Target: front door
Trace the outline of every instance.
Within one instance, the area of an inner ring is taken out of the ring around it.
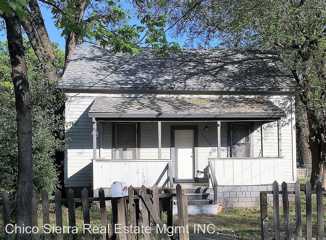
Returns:
[[[176,170],[177,176],[176,176],[178,180],[187,180],[193,179],[194,175],[194,130],[192,129],[176,129],[174,133],[175,156],[176,160]]]

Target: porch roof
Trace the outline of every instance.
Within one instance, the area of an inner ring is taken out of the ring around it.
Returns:
[[[146,118],[147,119],[227,119],[234,118],[251,119],[255,118],[262,119],[279,119],[285,115],[284,111],[275,105],[269,100],[264,97],[229,96],[199,97],[195,96],[191,97],[167,95],[166,96],[152,95],[145,95],[138,97],[129,96],[121,97],[97,97],[94,101],[89,110],[89,116],[97,118],[128,119]]]

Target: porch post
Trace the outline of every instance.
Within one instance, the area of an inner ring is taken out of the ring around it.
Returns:
[[[92,118],[92,123],[93,131],[92,129],[93,145],[93,159],[96,159],[97,157],[97,123],[95,117]]]
[[[261,157],[264,157],[264,137],[263,128],[264,130],[263,126],[263,122],[261,122],[260,128],[260,132],[261,146]]]
[[[221,144],[221,121],[217,121],[217,126],[216,124],[217,128],[217,158],[221,157],[220,156]]]
[[[161,121],[159,121],[157,122],[158,132],[158,159],[161,159],[162,157],[162,153],[161,149],[162,145],[161,147],[162,143],[162,137],[161,139],[162,132],[161,125]]]
[[[278,157],[280,158],[282,154],[281,141],[281,124],[280,120],[277,120],[277,129],[278,145]]]

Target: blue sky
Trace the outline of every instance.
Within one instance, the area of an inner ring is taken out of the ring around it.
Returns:
[[[62,35],[62,31],[56,27],[54,22],[53,20],[53,16],[50,9],[43,4],[41,4],[41,9],[43,16],[45,20],[45,24],[50,38],[52,42],[56,43],[62,49],[64,49],[65,44],[65,40],[63,36]],[[137,24],[139,23],[132,9],[134,9],[129,1],[122,1],[122,6],[123,8],[128,10],[131,16],[130,23],[133,24]],[[176,42],[180,44],[180,46],[184,46],[186,38],[184,36],[180,36],[176,37],[172,32],[174,30],[170,30],[167,34],[168,41],[172,42]],[[0,31],[0,40],[5,40],[6,36],[4,31]],[[218,45],[218,41],[216,41],[212,42],[213,47],[214,46]],[[191,46],[196,48],[196,43],[195,46]]]

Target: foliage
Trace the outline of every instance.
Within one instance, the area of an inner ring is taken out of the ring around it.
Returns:
[[[67,36],[72,31],[78,34],[78,42],[89,41],[99,43],[102,47],[111,46],[116,51],[121,51],[125,52],[136,53],[140,51],[140,46],[149,46],[156,49],[173,49],[177,48],[177,43],[169,43],[166,38],[164,29],[166,22],[164,16],[152,16],[147,14],[143,15],[141,11],[136,12],[137,16],[134,16],[135,12],[131,13],[128,8],[133,8],[131,1],[108,0],[102,1],[87,1],[71,0],[65,1],[51,0],[49,5],[54,15],[57,27],[63,29],[63,35]],[[86,2],[85,10],[83,16],[78,16],[78,8],[80,8],[82,2]],[[75,20],[80,17],[80,21]]]
[[[31,85],[33,109],[33,163],[34,175],[33,179],[36,190],[46,189],[50,192],[56,188],[57,182],[57,175],[54,155],[56,151],[62,149],[63,145],[62,135],[63,129],[63,122],[62,115],[58,114],[62,109],[64,101],[62,94],[55,89],[55,84],[45,81],[44,74],[40,65],[31,48],[27,45],[27,51],[26,58],[28,66],[28,75]],[[11,69],[5,41],[0,43],[0,101],[1,105],[0,112],[0,168],[2,173],[0,179],[1,190],[11,191],[15,189],[17,174],[17,146],[15,102],[13,87],[11,79]],[[58,67],[62,67],[63,61],[63,53],[57,49]]]

